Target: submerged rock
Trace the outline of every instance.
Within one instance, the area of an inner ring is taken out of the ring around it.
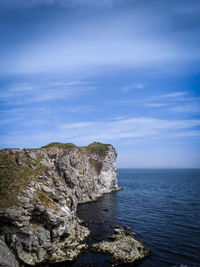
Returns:
[[[148,248],[141,242],[135,239],[134,235],[130,233],[126,232],[122,229],[115,229],[115,234],[109,237],[113,240],[112,242],[106,241],[99,242],[92,245],[91,250],[94,252],[99,252],[109,254],[111,255],[110,261],[119,264],[132,264],[141,260],[147,256],[148,256],[150,252]]]
[[[131,227],[127,225],[126,224],[123,228],[125,229],[123,230],[131,230]]]

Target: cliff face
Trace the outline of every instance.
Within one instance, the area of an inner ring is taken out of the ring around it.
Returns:
[[[31,265],[43,262],[57,262],[67,260],[74,260],[82,250],[87,249],[85,241],[89,235],[89,230],[80,224],[79,220],[76,216],[76,210],[78,203],[82,203],[94,200],[101,195],[118,189],[117,180],[117,172],[115,166],[115,162],[117,155],[116,150],[110,145],[106,145],[99,143],[94,143],[86,147],[77,147],[72,144],[65,144],[53,143],[39,149],[5,149],[0,151],[0,237],[21,261]]]

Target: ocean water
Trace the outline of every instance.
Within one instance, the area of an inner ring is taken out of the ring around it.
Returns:
[[[151,249],[151,255],[139,264],[140,267],[144,267],[151,266],[156,267],[179,266],[182,264],[190,266],[200,266],[200,170],[188,169],[119,169],[119,184],[124,190],[105,195],[95,202],[80,205],[78,209],[78,216],[85,220],[92,232],[89,242],[97,242],[98,238],[104,238],[114,230],[109,227],[114,224],[122,226],[129,225],[132,232],[136,233],[136,238],[144,242]],[[88,252],[78,259],[73,266],[77,265],[84,262],[93,262],[95,266],[105,267],[112,265],[107,262],[109,256]]]

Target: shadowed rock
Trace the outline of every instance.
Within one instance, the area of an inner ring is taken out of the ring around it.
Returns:
[[[0,239],[0,266],[7,267],[19,267],[19,265],[16,259],[15,258],[15,257],[11,252],[7,246],[4,242],[4,241]]]

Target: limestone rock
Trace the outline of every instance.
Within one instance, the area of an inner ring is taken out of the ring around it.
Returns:
[[[76,211],[78,203],[82,203],[94,200],[101,195],[118,189],[117,180],[117,174],[115,163],[117,153],[112,145],[106,145],[98,143],[94,143],[86,147],[78,147],[72,144],[52,143],[44,147],[37,149],[6,149],[0,150],[0,166],[4,166],[0,170],[0,234],[4,239],[6,244],[15,254],[18,259],[29,265],[42,264],[47,261],[52,262],[58,262],[66,260],[74,260],[83,250],[87,249],[86,241],[90,233],[88,229],[80,223],[76,216]],[[10,266],[15,261],[10,258]]]
[[[3,240],[0,239],[0,266],[5,267],[19,267],[19,265],[16,259],[15,258],[15,257],[11,252]]]
[[[111,255],[111,261],[118,264],[124,263],[131,264],[139,261],[149,255],[149,249],[141,242],[135,239],[134,235],[132,233],[126,232],[122,229],[115,229],[115,234],[109,237],[114,241],[110,242],[108,241],[104,241],[97,243],[93,244],[91,250],[95,252],[99,252],[106,253]]]

